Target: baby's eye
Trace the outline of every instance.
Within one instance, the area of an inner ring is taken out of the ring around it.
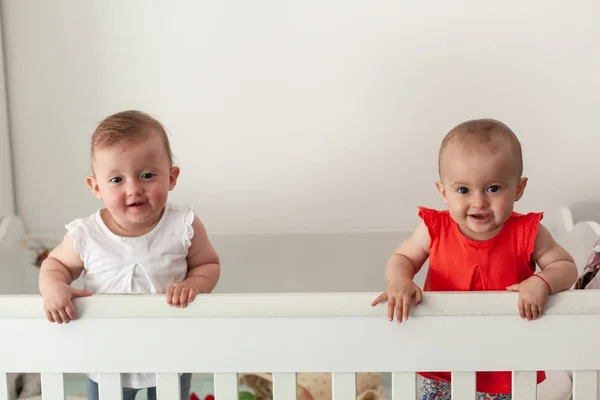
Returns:
[[[458,193],[463,194],[467,194],[469,193],[469,189],[465,187],[459,187],[457,190]]]
[[[150,179],[155,175],[152,173],[147,173],[142,175],[142,179]]]
[[[488,189],[489,192],[494,193],[498,192],[500,190],[500,186],[496,185],[492,185],[494,186],[490,186]]]
[[[113,183],[120,183],[122,182],[122,178],[118,177],[115,177],[110,179],[110,181]]]

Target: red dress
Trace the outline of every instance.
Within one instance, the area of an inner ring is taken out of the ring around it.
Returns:
[[[538,229],[543,213],[531,213],[525,214],[513,213],[495,237],[484,241],[471,240],[463,235],[447,210],[441,211],[420,207],[419,214],[428,229],[431,240],[429,262],[429,267],[423,291],[504,291],[509,286],[521,282],[534,275],[536,264],[531,258]],[[494,394],[509,394],[512,390],[512,375],[510,371],[500,372],[476,372],[476,391]],[[422,377],[451,382],[451,372],[419,372]],[[542,382],[547,377],[543,371],[537,371],[537,383]]]

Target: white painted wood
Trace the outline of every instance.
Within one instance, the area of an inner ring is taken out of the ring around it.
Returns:
[[[274,400],[283,399],[295,399],[297,396],[297,392],[296,373],[274,373],[272,377],[273,379],[273,388]]]
[[[583,371],[579,370],[573,372],[573,400],[598,400],[598,371]]]
[[[562,207],[559,211],[562,218],[562,230],[555,232],[556,238],[567,251],[572,255],[578,268],[579,274],[581,274],[587,263],[594,247],[600,236],[600,202],[594,201],[592,202],[583,202],[574,204],[568,207]]]
[[[156,373],[157,395],[157,400],[161,400],[176,399],[180,397],[180,377],[178,373]]]
[[[565,230],[570,232],[573,228],[575,224],[575,222],[573,214],[571,207],[568,207],[564,206],[559,208],[559,213],[563,227]]]
[[[332,388],[333,400],[356,400],[356,374],[343,372],[343,373],[338,372],[332,374]]]
[[[194,302],[184,309],[169,307],[162,295],[99,295],[75,299],[74,303],[81,317],[88,319],[124,319],[136,317],[142,319],[180,319],[198,318],[202,319],[238,317],[251,318],[278,317],[379,317],[387,312],[385,303],[375,307],[370,306],[371,301],[381,293],[310,293],[268,294],[221,294],[199,295]],[[471,316],[516,316],[516,305],[518,294],[510,292],[459,292],[451,293],[431,292],[424,294],[426,300],[416,309],[411,310],[411,315],[417,317],[443,316],[448,317]],[[545,315],[600,315],[600,293],[596,291],[565,291],[549,297]],[[16,296],[12,295],[0,295],[0,318],[9,318],[40,319],[41,298],[37,295]]]
[[[600,223],[599,223],[595,221],[586,221],[585,224],[587,224],[588,227],[593,230],[594,233],[598,236],[600,236]]]
[[[65,398],[64,378],[62,373],[42,373],[41,376],[42,400],[64,400]]]
[[[600,201],[587,201],[573,204],[569,206],[560,207],[559,210],[564,229],[570,232],[578,224],[588,224],[597,235],[600,235]]]
[[[461,372],[452,372],[451,392],[453,399],[470,400],[475,400],[476,396],[476,376],[475,372],[468,371],[464,372],[460,371]]]
[[[94,296],[82,302],[75,300],[81,318],[69,324],[50,324],[42,314],[42,306],[40,297],[18,296],[0,297],[0,359],[6,372],[66,372],[81,371],[170,373],[174,372],[221,373],[253,372],[376,371],[412,372],[418,371],[531,370],[600,370],[600,359],[590,355],[588,344],[594,343],[600,335],[599,291],[574,291],[558,295],[544,317],[534,322],[521,320],[517,315],[516,297],[509,293],[491,293],[475,296],[470,303],[463,300],[468,294],[425,294],[422,314],[417,314],[405,324],[387,322],[386,307],[370,307],[371,295],[347,295],[348,314],[357,316],[342,318],[336,315],[324,316],[322,311],[311,307],[345,295],[271,295],[252,300],[253,296],[205,296],[190,306],[190,313],[163,305],[161,296],[140,298],[136,296]],[[498,311],[499,315],[486,313],[485,323],[477,316],[442,316],[447,309],[457,313],[467,313],[476,299],[488,302],[492,311]],[[317,317],[293,318],[297,303],[303,301],[309,304],[304,314],[314,311]],[[204,312],[206,303],[224,311],[224,317],[212,316],[213,312]],[[149,309],[155,309],[160,318],[133,318],[139,310],[141,316],[150,314]],[[30,319],[7,317],[16,315],[7,305],[30,315]],[[513,303],[514,315],[504,315],[504,304]],[[548,352],[548,348],[569,348],[568,352]],[[523,341],[522,337],[536,337],[536,341]],[[267,310],[257,311],[253,306],[264,306]],[[33,307],[36,303],[39,308],[34,316]],[[258,317],[252,314],[267,314],[272,316]],[[118,317],[107,318],[112,311]],[[363,349],[358,353],[347,348]],[[177,310],[187,317],[176,316]],[[364,304],[357,304],[357,298],[362,299]],[[474,347],[478,351],[464,351]],[[246,311],[251,317],[242,317]]]
[[[214,373],[214,382],[215,398],[223,400],[238,400],[238,378],[237,373]],[[233,358],[229,359],[233,361]]]
[[[8,391],[8,378],[7,373],[2,372],[4,373],[0,373],[0,400],[9,400]]]
[[[411,400],[416,398],[417,391],[416,384],[416,374],[412,372],[393,372],[392,375],[392,400]]]
[[[120,373],[99,373],[98,376],[99,396],[99,400],[111,400],[113,399],[118,400],[122,400],[122,393],[121,378]],[[113,356],[117,354],[114,352]]]
[[[537,371],[515,371],[512,373],[513,387],[513,391],[512,400],[536,400],[537,394]]]

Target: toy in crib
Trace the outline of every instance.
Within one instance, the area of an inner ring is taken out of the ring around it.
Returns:
[[[33,398],[41,395],[41,378],[40,374],[32,373],[10,373],[7,378],[8,378],[7,386],[8,391],[8,395],[7,399],[12,400]]]
[[[252,394],[248,392],[240,392],[239,395],[239,400],[261,400]],[[195,393],[191,393],[190,398],[190,400],[201,400]],[[203,399],[206,400],[215,400],[214,396],[209,394]]]
[[[597,273],[600,271],[600,240],[598,240],[589,256],[584,269],[577,280],[573,288],[577,290],[586,289],[600,289],[600,274]]]
[[[40,267],[42,262],[46,259],[50,251],[59,244],[56,240],[43,237],[31,235],[25,235],[22,240],[22,245],[31,255],[32,260],[32,264],[37,267]]]
[[[330,373],[297,373],[297,400],[332,400],[332,379]],[[384,391],[380,384],[381,375],[376,373],[356,373],[356,380],[357,400],[385,400]],[[272,374],[268,373],[248,373],[241,376],[240,381],[253,391],[257,400],[273,400],[272,387]]]

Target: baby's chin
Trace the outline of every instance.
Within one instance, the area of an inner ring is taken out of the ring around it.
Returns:
[[[492,238],[497,235],[500,231],[504,223],[500,223],[491,221],[486,223],[485,219],[483,224],[480,220],[475,219],[477,218],[471,219],[470,217],[466,217],[464,220],[457,224],[459,227],[462,234],[468,238],[474,240],[488,240]]]

